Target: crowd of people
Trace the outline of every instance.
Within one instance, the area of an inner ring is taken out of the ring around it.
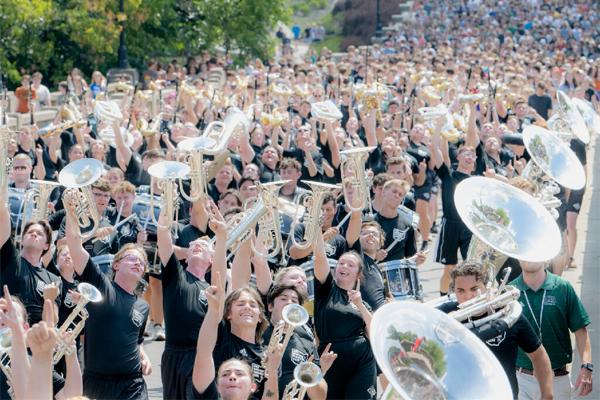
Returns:
[[[557,91],[584,102],[591,111],[600,112],[600,30],[598,5],[583,1],[414,1],[414,18],[380,43],[334,55],[326,50],[301,62],[294,53],[236,68],[223,57],[206,55],[164,67],[151,60],[138,83],[124,78],[111,83],[97,70],[88,83],[77,68],[61,83],[58,104],[52,104],[40,72],[24,77],[15,94],[21,114],[52,105],[62,107],[50,128],[27,124],[15,132],[0,126],[0,160],[10,166],[0,172],[0,286],[0,353],[4,354],[0,379],[0,399],[59,398],[148,399],[145,377],[152,372],[152,363],[144,349],[144,340],[166,341],[160,364],[164,398],[288,399],[297,366],[315,363],[324,378],[304,391],[310,399],[374,399],[389,384],[375,360],[369,338],[372,314],[389,302],[422,300],[417,267],[429,259],[444,265],[439,294],[456,296],[439,308],[446,313],[489,290],[481,262],[467,257],[472,234],[453,203],[456,185],[474,175],[500,180],[535,195],[536,187],[523,174],[530,157],[521,137],[527,126],[553,127],[557,116],[569,123],[557,100]],[[566,268],[575,268],[576,224],[585,191],[561,188],[555,210],[563,246],[558,256],[542,264],[509,259],[511,284],[521,291],[522,314],[516,323],[485,342],[505,370],[515,399],[565,399],[592,392],[592,358],[589,332],[590,318],[572,286],[560,276]],[[281,334],[282,322],[299,309],[289,305],[303,306],[310,320]],[[587,142],[571,134],[567,143],[585,168]],[[101,300],[86,302],[81,283],[92,284]],[[573,366],[572,331],[582,365]],[[600,130],[587,116],[591,139]],[[423,111],[448,110],[432,119]],[[85,324],[83,331],[71,334],[77,321]],[[172,178],[184,170],[187,176],[181,182]],[[65,357],[55,356],[61,346]]]

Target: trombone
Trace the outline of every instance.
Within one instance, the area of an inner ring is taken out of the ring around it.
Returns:
[[[311,362],[304,362],[294,367],[294,378],[285,388],[282,398],[282,400],[302,400],[306,393],[307,389],[318,385],[323,378],[323,374],[320,367]]]
[[[283,349],[282,351],[284,352],[293,334],[295,328],[305,325],[309,319],[309,315],[305,308],[298,304],[291,303],[285,306],[282,311],[282,320],[277,323],[274,328],[265,354],[266,355],[274,351],[277,345],[282,344]],[[262,366],[264,370],[267,359],[267,355],[262,359]]]
[[[172,229],[177,224],[179,199],[177,193],[177,186],[178,182],[190,173],[190,167],[180,162],[172,161],[161,161],[148,168],[148,172],[151,176],[150,192],[150,209],[154,210],[155,188],[162,191],[160,198],[161,209],[164,211],[168,221],[166,225],[160,225],[153,211],[150,214],[152,219],[156,226],[163,229]],[[177,229],[174,234],[177,235]]]
[[[104,170],[101,162],[95,159],[89,158],[84,158],[70,163],[60,171],[58,179],[59,183],[67,188],[64,192],[62,197],[67,215],[77,222],[80,231],[88,230],[88,232],[82,235],[83,242],[90,240],[99,226],[101,217],[97,210],[95,200],[91,190],[91,185],[99,179]]]
[[[70,314],[58,330],[58,339],[56,343],[52,360],[53,366],[61,360],[63,356],[72,354],[72,349],[64,339],[64,335],[70,332],[75,339],[82,331],[89,316],[89,314],[85,308],[88,302],[92,302],[96,303],[102,300],[103,296],[97,288],[88,283],[82,282],[77,287],[80,297]],[[78,322],[74,322],[78,318]]]

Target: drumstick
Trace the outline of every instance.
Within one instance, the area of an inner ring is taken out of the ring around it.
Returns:
[[[419,253],[426,255],[428,254],[430,250],[428,249],[420,252],[418,252],[414,255],[408,258],[407,257],[407,261],[415,261],[417,258]]]
[[[339,230],[342,225],[350,218],[351,214],[352,213],[347,213],[345,217],[335,226],[335,229]]]
[[[134,214],[133,214],[128,217],[124,219],[118,223],[113,226],[113,228],[115,231],[121,226],[130,220],[136,215]],[[98,240],[100,240],[100,238],[96,238],[92,240],[92,243],[94,243]],[[113,236],[116,232],[112,234],[109,236]]]

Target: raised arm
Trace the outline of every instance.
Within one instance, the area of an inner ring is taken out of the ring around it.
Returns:
[[[218,336],[218,325],[222,318],[225,298],[222,279],[220,274],[215,274],[215,285],[208,288],[205,292],[208,302],[208,309],[199,332],[192,376],[192,380],[194,387],[198,392],[203,393],[215,378],[215,366],[213,356],[213,352],[217,342]]]
[[[241,246],[236,253],[233,260],[231,270],[231,275],[232,291],[248,285],[251,275],[251,258],[252,256],[251,239],[247,239]]]
[[[75,270],[78,275],[82,275],[84,271],[90,256],[83,246],[80,230],[76,222],[69,215],[68,210],[65,216],[66,219],[65,236]]]
[[[132,150],[127,146],[121,133],[119,121],[113,121],[112,127],[114,134],[117,153],[117,160],[120,170],[126,171],[132,156]]]
[[[314,276],[319,282],[324,283],[330,273],[330,269],[326,255],[324,244],[323,235],[320,229],[316,236],[313,247],[314,247]]]
[[[465,143],[466,145],[471,146],[475,148],[479,145],[479,131],[476,125],[476,111],[475,104],[471,102],[469,110],[469,115],[467,129],[467,133]]]
[[[2,246],[10,239],[11,231],[11,222],[10,215],[7,202],[8,200],[7,186],[3,186],[5,187],[0,187],[0,220],[5,222],[0,225],[0,246]]]
[[[362,211],[353,211],[351,215],[346,232],[346,240],[349,247],[353,246],[358,239],[359,241],[361,227],[362,223]]]
[[[165,213],[166,212],[165,208],[162,208],[159,218],[159,224],[157,227],[157,244],[158,252],[160,260],[163,265],[167,265],[170,258],[174,251],[174,246],[170,229],[166,227],[167,221],[167,217]]]

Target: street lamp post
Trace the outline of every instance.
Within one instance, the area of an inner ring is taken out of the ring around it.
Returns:
[[[383,29],[381,21],[380,6],[380,0],[376,0],[376,27],[375,36],[379,38],[382,37],[383,33]]]
[[[121,28],[119,40],[118,57],[118,64],[119,68],[129,68],[129,65],[127,55],[127,50],[125,42],[125,34],[126,16],[124,12],[124,0],[119,0],[119,19],[121,24]]]

